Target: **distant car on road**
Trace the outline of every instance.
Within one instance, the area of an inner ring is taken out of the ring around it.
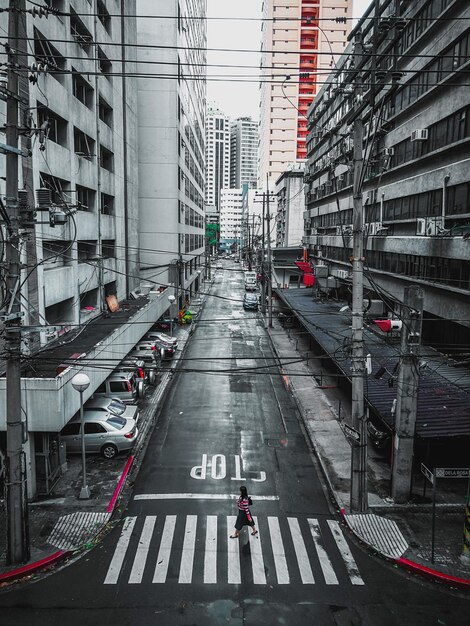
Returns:
[[[245,293],[243,300],[243,308],[246,310],[258,310],[258,298],[256,294],[252,293]]]

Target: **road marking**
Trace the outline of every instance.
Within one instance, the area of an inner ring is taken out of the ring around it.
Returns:
[[[239,494],[214,494],[192,493],[165,493],[161,494],[138,494],[134,496],[134,500],[183,500],[187,499],[200,500],[229,500],[238,499]],[[257,495],[253,497],[258,501],[279,501],[279,496],[271,495]]]
[[[176,515],[171,515],[166,517],[159,550],[153,580],[154,583],[164,583],[166,579],[172,543],[176,522]]]
[[[228,574],[228,584],[241,584],[240,558],[239,547],[239,539],[233,539],[228,536],[235,532],[234,528],[236,520],[236,516],[227,516],[227,552]]]
[[[267,517],[270,535],[278,584],[288,584],[290,581],[288,570],[287,563],[281,536],[279,521],[277,517]]]
[[[259,584],[266,585],[266,577],[262,552],[261,545],[261,540],[259,534],[254,536],[251,533],[251,528],[248,529],[249,535],[250,548],[253,574],[253,580],[254,584]],[[257,517],[253,517],[256,528],[258,525]]]
[[[364,585],[364,582],[360,574],[356,563],[344,536],[337,521],[329,519],[327,521],[331,531],[342,557],[351,581],[353,585]]]
[[[299,568],[300,573],[303,584],[314,584],[315,582],[312,570],[310,564],[305,544],[303,540],[298,520],[297,518],[288,518],[289,525]]]
[[[217,516],[208,514],[207,519],[205,547],[204,566],[204,583],[213,584],[217,583]]]
[[[197,515],[186,515],[186,523],[180,569],[179,578],[178,583],[192,583],[192,576],[194,557],[197,523]]]
[[[129,584],[141,583],[151,540],[156,520],[156,516],[146,516],[139,542],[137,547],[133,565],[129,579]]]
[[[124,522],[120,537],[119,539],[105,579],[104,584],[116,584],[118,580],[133,529],[137,518],[135,517],[127,517]]]
[[[331,562],[324,547],[318,520],[314,519],[307,519],[315,545],[320,564],[325,580],[326,584],[338,584],[338,580],[336,576]]]

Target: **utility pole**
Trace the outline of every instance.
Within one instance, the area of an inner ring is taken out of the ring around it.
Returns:
[[[364,129],[361,109],[356,114],[353,124],[353,246],[352,267],[352,333],[351,337],[352,347],[352,425],[360,434],[359,441],[352,444],[351,453],[351,479],[350,506],[351,512],[365,512],[368,507],[367,478],[367,437],[366,420],[364,408],[364,380],[365,370],[363,336],[363,267],[364,263],[363,240],[362,172],[363,166],[363,141]],[[362,34],[360,30],[356,35],[354,51],[355,68],[359,68],[363,53]],[[355,86],[355,95],[361,95],[361,86],[359,81]],[[360,81],[359,74],[356,80]]]
[[[8,89],[10,93],[7,103],[6,141],[8,148],[6,159],[6,207],[9,220],[7,227],[6,257],[6,275],[8,303],[3,312],[3,320],[5,324],[5,338],[7,358],[6,367],[6,401],[7,465],[6,488],[7,524],[7,564],[26,562],[29,558],[29,542],[27,522],[27,500],[25,475],[26,471],[23,447],[23,426],[21,415],[20,325],[21,317],[19,288],[21,279],[19,246],[18,155],[18,77],[15,65],[19,63],[17,50],[19,31],[20,9],[24,8],[21,0],[10,0],[9,7],[9,50]]]
[[[266,193],[267,195],[266,206],[267,228],[267,260],[268,270],[267,274],[268,284],[268,325],[271,329],[273,326],[272,296],[272,270],[271,247],[271,230],[270,223],[271,219],[270,210],[270,203],[269,182],[268,173],[266,179],[267,189]]]
[[[266,314],[266,287],[265,258],[265,219],[266,195],[263,191],[262,218],[262,249],[261,264],[260,273],[262,278],[261,287],[261,311],[263,316],[267,315]]]
[[[423,307],[423,289],[417,286],[405,286],[403,321],[401,333],[401,355],[397,386],[397,398],[395,418],[395,430],[392,473],[392,498],[397,503],[406,503],[410,497],[413,463],[413,453],[418,397],[419,371],[419,352],[420,348]]]

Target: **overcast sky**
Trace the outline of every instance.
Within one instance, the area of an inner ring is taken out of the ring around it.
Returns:
[[[255,66],[251,68],[236,67],[232,69],[224,67],[208,67],[207,99],[210,104],[214,104],[232,118],[248,115],[258,119],[259,95],[259,54],[261,35],[260,20],[242,21],[233,18],[240,17],[260,18],[262,0],[207,0],[207,17],[218,17],[231,18],[227,20],[208,20],[207,32],[209,49],[207,59],[208,65]],[[353,14],[356,19],[361,16],[372,0],[354,0]],[[256,51],[251,53],[236,53],[236,49],[250,49]],[[209,50],[212,48],[225,48],[227,52]],[[217,81],[218,77],[226,80]],[[225,79],[230,75],[230,80]]]

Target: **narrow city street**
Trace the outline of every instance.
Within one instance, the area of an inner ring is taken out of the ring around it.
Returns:
[[[204,309],[196,324],[180,369],[167,396],[122,518],[100,544],[77,560],[41,578],[6,589],[0,595],[1,622],[3,626],[66,624],[70,625],[125,625],[198,626],[282,624],[291,626],[468,624],[468,601],[460,594],[428,583],[397,570],[367,552],[353,541],[332,507],[319,472],[305,440],[295,408],[275,370],[273,357],[260,313],[242,310],[243,276],[240,266],[230,262],[218,270]],[[238,539],[230,539],[237,511],[235,499],[244,483],[253,499],[252,511],[260,534],[252,536],[246,527]],[[282,355],[284,361],[295,359],[295,355]]]

